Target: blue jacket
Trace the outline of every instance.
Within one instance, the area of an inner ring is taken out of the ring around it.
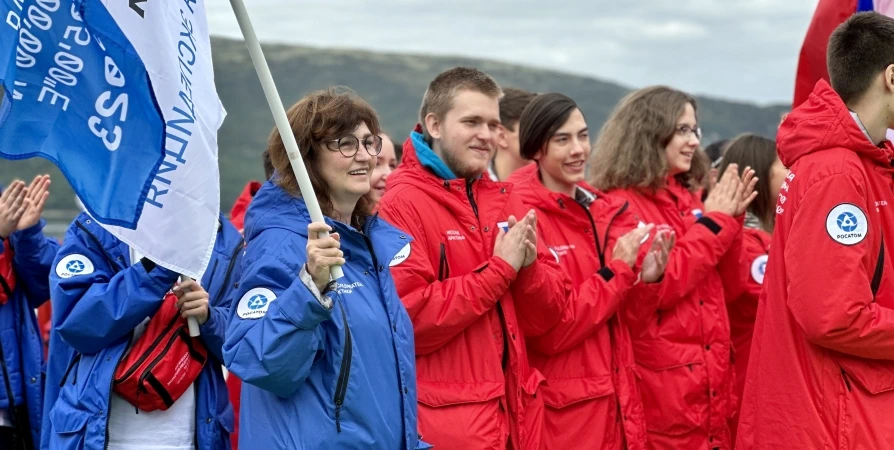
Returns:
[[[347,225],[325,219],[341,235],[341,248],[345,255],[344,278],[337,281],[331,310],[324,307],[298,277],[306,261],[307,226],[311,221],[303,199],[293,197],[268,181],[254,197],[246,217],[246,254],[224,350],[226,367],[245,382],[242,389],[239,447],[270,450],[287,449],[416,449],[418,445],[414,345],[412,324],[396,292],[388,265],[409,244],[411,238],[377,217],[368,218],[362,234]]]
[[[47,378],[42,449],[105,449],[106,442],[112,379],[116,367],[124,355],[133,331],[143,320],[157,311],[165,294],[177,280],[178,274],[158,266],[148,271],[140,262],[131,265],[129,247],[106,231],[85,214],[80,214],[70,226],[50,277],[52,289],[54,327],[51,333]],[[241,235],[226,219],[222,219],[212,259],[200,283],[209,293],[212,308],[209,319],[201,328],[201,336],[208,349],[219,361],[232,298],[233,270],[239,266],[243,247]],[[196,381],[196,441],[198,450],[230,449],[228,434],[233,429],[233,415],[220,365],[211,358]]]
[[[53,261],[59,246],[57,240],[43,236],[44,220],[37,225],[8,236],[13,255],[13,268],[16,278],[16,286],[6,304],[0,306],[0,342],[16,405],[26,403],[33,441],[36,445],[40,442],[41,428],[42,399],[45,371],[43,349],[35,310],[50,298],[49,276]],[[0,369],[0,409],[9,409],[9,402],[3,372]],[[0,253],[6,251],[0,244]]]

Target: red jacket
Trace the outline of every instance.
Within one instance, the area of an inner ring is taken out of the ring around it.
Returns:
[[[544,377],[529,365],[524,343],[524,334],[541,334],[558,320],[564,306],[563,299],[554,293],[563,291],[563,281],[553,275],[560,272],[545,245],[538,261],[516,273],[508,263],[492,255],[499,224],[512,215],[523,217],[527,210],[510,185],[483,178],[467,184],[464,179],[442,180],[420,164],[412,140],[405,142],[402,165],[390,177],[387,190],[379,204],[380,215],[414,237],[405,258],[392,261],[391,271],[398,291],[414,324],[418,383],[419,425],[423,440],[440,449],[503,449],[509,434],[515,450],[539,449],[542,424],[542,396],[535,395]]]
[[[515,172],[509,179],[524,202],[537,210],[540,236],[572,282],[573,290],[567,293],[568,305],[561,320],[544,334],[526,339],[531,364],[544,374],[547,382],[541,389],[545,406],[542,449],[646,449],[645,419],[635,380],[632,345],[626,325],[616,313],[630,293],[638,277],[626,263],[610,258],[618,237],[638,226],[627,201],[607,197],[583,182],[578,187],[594,196],[588,208],[567,195],[553,192],[544,187],[539,178],[539,167],[534,163]]]
[[[894,248],[894,170],[891,163],[894,151],[888,141],[882,149],[872,144],[836,93],[822,80],[806,102],[791,113],[778,131],[777,144],[780,160],[792,170],[777,199],[777,219],[763,292],[760,299],[738,433],[739,449],[811,448],[872,449],[891,448],[894,443],[894,421],[890,420],[894,396],[894,290],[891,252]]]
[[[741,270],[747,274],[747,281],[740,292],[733,294],[727,306],[736,365],[736,398],[741,400],[744,387],[746,370],[750,356],[752,337],[757,311],[758,300],[761,290],[770,247],[771,235],[762,230],[745,227],[743,231],[743,243],[744,263]]]
[[[255,181],[250,181],[244,188],[235,202],[230,213],[230,220],[240,233],[243,233],[244,223],[244,216],[254,196],[261,187],[262,183]]]
[[[704,213],[700,199],[671,177],[667,186],[652,195],[633,190],[616,190],[609,193],[628,200],[643,222],[656,224],[656,230],[674,230],[678,239],[670,255],[663,281],[659,284],[658,307],[651,309],[630,307],[625,309],[631,330],[650,447],[681,449],[728,449],[732,446],[727,423],[733,412],[734,371],[731,366],[732,354],[724,288],[735,289],[745,281],[741,269],[741,221],[721,213]]]

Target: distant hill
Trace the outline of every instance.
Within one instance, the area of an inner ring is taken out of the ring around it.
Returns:
[[[265,45],[264,50],[284,103],[288,107],[308,92],[334,85],[348,86],[372,104],[379,114],[384,129],[396,139],[403,139],[415,123],[422,95],[429,81],[442,70],[458,65],[475,66],[491,74],[500,84],[540,92],[562,92],[575,99],[585,112],[591,128],[598,130],[614,106],[630,89],[621,85],[586,77],[489,61],[452,57],[436,57],[310,48],[290,45]],[[263,177],[260,157],[273,126],[273,121],[244,43],[224,38],[211,38],[217,88],[228,115],[219,135],[219,153],[222,188],[221,196],[224,212],[228,210],[246,182]],[[763,107],[750,104],[702,97],[699,101],[699,122],[705,131],[705,143],[744,132],[752,132],[774,138],[780,115],[789,106],[783,105]],[[69,210],[73,208],[73,194],[59,171],[41,158],[25,161],[0,161],[0,182],[6,183],[13,178],[32,178],[36,173],[49,172],[54,178],[49,208]]]

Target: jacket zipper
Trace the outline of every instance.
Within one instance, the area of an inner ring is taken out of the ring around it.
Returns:
[[[342,302],[338,302],[341,313],[343,319],[345,344],[336,387],[334,400],[335,406],[335,419],[337,432],[341,434],[340,415],[346,394],[347,386],[349,379],[350,370],[352,355],[352,338],[350,328],[348,324],[346,313]]]
[[[169,338],[161,353],[155,357],[141,374],[140,376],[138,385],[141,386],[147,377],[151,374],[151,370],[161,361],[174,343],[180,337],[180,333],[184,329],[182,324]],[[179,316],[175,317],[179,319]]]
[[[114,381],[115,384],[127,378],[135,372],[149,356],[150,352],[148,352],[141,356],[137,361],[128,371],[119,378]],[[165,327],[163,332],[157,336],[154,342],[152,343],[151,348],[153,348],[157,346],[165,335],[170,331],[180,318],[179,315],[175,315]]]
[[[225,291],[229,283],[238,253],[244,248],[244,239],[240,239],[240,241],[232,255],[230,260],[224,280],[224,283],[221,288],[221,292]]]
[[[576,201],[574,203],[578,204],[584,211],[590,223],[596,245],[597,252],[600,262],[601,267],[606,267],[605,254],[605,250],[600,242],[599,236],[595,222],[588,208]],[[629,202],[625,202],[625,204],[610,218],[605,230],[603,241],[607,246],[608,242],[608,239],[610,228],[614,220],[621,214],[627,210],[629,206]]]
[[[440,257],[439,264],[438,277],[439,281],[443,281],[449,277],[449,267],[447,263],[446,251],[446,247],[444,243],[440,243]]]
[[[73,357],[67,368],[59,385],[60,388],[63,387],[69,375],[82,356],[79,352],[75,352]],[[76,384],[77,377],[75,372],[75,377],[72,382],[73,385]]]
[[[851,392],[852,388],[849,380],[847,374],[843,368],[841,368],[841,374],[846,388],[848,392]]]
[[[473,180],[466,180],[466,193],[476,219],[479,217],[477,204],[474,199],[472,188]]]
[[[580,206],[583,210],[590,224],[593,235],[600,264],[600,268],[605,267],[605,257],[603,249],[599,239],[599,235],[594,220],[587,207],[581,204],[576,201],[574,203]],[[608,226],[606,229],[606,234],[608,231]]]
[[[111,397],[113,394],[114,374],[124,358],[133,340],[134,332],[130,331],[128,339],[127,346],[124,352],[122,352],[118,359],[112,372],[113,375],[110,379],[107,401],[106,418],[104,442],[104,450],[108,450],[109,444],[111,409]]]

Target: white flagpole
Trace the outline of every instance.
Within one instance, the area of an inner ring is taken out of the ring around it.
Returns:
[[[309,178],[295,138],[293,134],[284,108],[260,45],[242,0],[229,0],[233,9],[272,113],[278,130],[283,140],[293,170],[298,182],[302,194],[313,222],[324,222],[324,218]],[[331,271],[331,278],[336,280],[344,276],[341,266],[332,266]],[[319,237],[328,237],[327,232]]]

